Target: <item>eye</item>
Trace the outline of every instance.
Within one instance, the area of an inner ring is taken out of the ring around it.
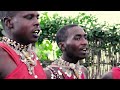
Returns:
[[[31,20],[34,16],[30,14],[31,15],[27,15],[23,17],[29,20]]]
[[[74,39],[76,40],[80,40],[81,38],[81,36],[75,36]]]
[[[37,19],[39,19],[39,15],[37,15]]]
[[[86,34],[84,37],[86,40],[88,38]]]

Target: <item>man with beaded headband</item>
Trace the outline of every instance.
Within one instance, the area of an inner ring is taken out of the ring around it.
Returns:
[[[34,48],[32,44],[33,44],[37,41],[40,34],[40,28],[38,20],[39,15],[37,11],[0,11],[0,16],[2,25],[4,30],[2,32],[4,36],[3,37],[1,42],[0,43],[0,78],[3,79],[46,79],[46,75],[34,51]]]
[[[87,36],[82,27],[79,26],[75,24],[70,24],[72,25],[66,25],[59,30],[56,35],[56,41],[58,45],[62,52],[62,56],[57,60],[55,60],[52,64],[45,68],[46,74],[47,74],[47,78],[52,79],[87,79],[88,75],[87,70],[83,65],[80,65],[80,60],[82,60],[87,56],[88,52],[88,45]]]

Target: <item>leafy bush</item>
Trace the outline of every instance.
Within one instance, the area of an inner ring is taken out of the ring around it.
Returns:
[[[118,24],[111,26],[107,23],[106,22],[103,24],[98,23],[98,18],[97,18],[92,15],[87,15],[84,13],[80,13],[75,17],[70,17],[72,16],[67,17],[63,17],[58,15],[59,14],[54,14],[54,15],[50,17],[47,12],[46,12],[42,14],[40,18],[40,24],[42,31],[42,32],[38,41],[38,43],[41,47],[41,43],[45,40],[47,39],[48,40],[52,43],[53,41],[55,44],[55,36],[57,31],[63,26],[67,24],[77,24],[83,27],[86,32],[88,36],[89,46],[90,50],[90,54],[88,58],[87,57],[86,62],[92,62],[93,58],[95,55],[99,56],[100,59],[101,55],[101,50],[105,52],[107,56],[109,52],[109,56],[113,55],[111,54],[119,53],[120,51],[119,49],[120,45],[120,33],[119,29],[120,25]],[[51,53],[54,52],[55,58],[55,59],[59,57],[61,54],[61,52],[57,46],[56,50],[52,50]],[[42,50],[43,54],[43,55],[47,55],[44,52],[45,49]],[[41,58],[44,60],[48,59],[51,60],[47,57],[45,58]],[[50,44],[49,44],[50,46],[52,45]],[[40,53],[39,54],[40,56]],[[87,61],[88,60],[90,61]]]
[[[86,60],[86,62],[93,62],[94,59],[93,58],[94,56],[98,56],[98,58],[101,58],[102,56],[101,54],[103,50],[106,56],[109,56],[110,60],[113,60],[112,56],[116,57],[116,53],[120,53],[120,29],[120,24],[111,25],[111,26],[107,23],[106,22],[103,24],[98,23],[98,18],[92,15],[88,15],[84,13],[80,13],[75,17],[68,16],[68,17],[59,16],[57,13],[50,17],[47,12],[43,13],[42,13],[40,17],[40,23],[41,29],[42,31],[38,41],[36,44],[36,50],[37,54],[41,61],[48,60],[52,60],[56,59],[62,54],[58,47],[57,46],[55,40],[56,32],[63,26],[69,24],[77,24],[83,27],[87,34],[88,39],[89,43],[90,53],[89,57]],[[0,28],[2,28],[1,25],[0,23]],[[1,33],[0,36],[2,36]],[[88,60],[90,61],[87,61]]]

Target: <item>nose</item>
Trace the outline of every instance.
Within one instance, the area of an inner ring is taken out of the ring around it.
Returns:
[[[88,40],[84,38],[82,38],[81,43],[81,45],[88,45]]]
[[[39,22],[37,18],[35,18],[34,22],[34,26],[38,28],[40,28]]]

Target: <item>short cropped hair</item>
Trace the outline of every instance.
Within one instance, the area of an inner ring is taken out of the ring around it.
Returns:
[[[68,34],[69,33],[67,33],[69,29],[75,27],[79,25],[76,24],[72,24],[70,25],[66,25],[62,27],[62,28],[57,31],[56,36],[56,41],[58,45],[59,42],[63,42],[67,40]]]
[[[4,29],[4,18],[9,17],[13,17],[20,11],[0,11],[0,19],[3,27]]]
[[[16,12],[20,12],[18,11],[0,11],[0,19],[7,17],[12,17],[16,15],[18,13]]]

